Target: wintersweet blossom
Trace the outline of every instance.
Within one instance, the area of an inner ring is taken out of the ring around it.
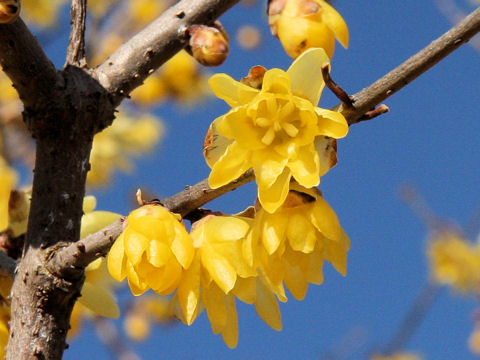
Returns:
[[[121,281],[126,277],[133,295],[139,295],[152,288],[158,295],[168,295],[176,289],[182,277],[182,271],[191,265],[194,255],[194,250],[192,241],[184,226],[181,222],[181,218],[159,205],[149,204],[131,212],[127,218],[125,229],[115,242],[108,255],[108,269],[114,280]]]
[[[258,198],[264,209],[271,214],[279,208],[287,196],[292,177],[300,184],[309,188],[319,184],[321,175],[325,174],[334,164],[329,157],[325,157],[325,137],[336,138],[344,137],[348,131],[348,124],[341,113],[317,107],[324,85],[321,69],[322,65],[330,63],[328,57],[323,49],[316,48],[308,50],[295,60],[288,70],[272,69],[265,72],[261,89],[259,90],[234,80],[226,74],[216,74],[210,78],[209,83],[216,96],[227,102],[232,108],[228,113],[216,119],[211,126],[205,142],[205,153],[206,161],[212,168],[209,178],[209,185],[213,188],[218,188],[236,179],[249,168],[253,168],[258,186]]]
[[[256,275],[255,269],[248,265],[242,255],[242,248],[243,240],[250,229],[251,219],[231,216],[207,216],[194,224],[190,233],[195,251],[195,256],[191,265],[184,273],[180,282],[174,302],[178,302],[181,311],[180,318],[189,326],[201,312],[205,308],[212,327],[212,331],[216,334],[220,333],[228,346],[232,348],[237,345],[238,337],[238,323],[234,296],[232,292],[239,278],[248,278]]]
[[[330,262],[338,272],[345,276],[347,263],[347,253],[350,247],[350,240],[340,225],[337,216],[316,188],[308,189],[292,182],[290,191],[285,202],[275,213],[271,214],[261,209],[256,212],[252,233],[244,247],[244,256],[251,263],[257,262],[269,284],[270,288],[281,301],[287,301],[282,283],[287,287],[296,299],[301,300],[305,297],[309,283],[320,284],[324,281],[322,269],[324,260]]]
[[[269,8],[269,24],[273,35],[279,39],[288,55],[295,58],[308,48],[317,47],[324,48],[330,58],[333,56],[336,38],[346,49],[348,47],[349,37],[348,28],[343,18],[333,7],[323,0],[271,0]]]
[[[16,181],[16,175],[14,171],[8,166],[4,160],[0,156],[0,220],[0,231],[4,230],[8,227],[9,221],[9,202],[10,194]]]
[[[427,253],[430,261],[430,269],[432,278],[438,283],[452,286],[455,289],[463,293],[480,294],[480,245],[471,243],[461,237],[461,235],[453,231],[447,230],[443,230],[434,235],[430,241]]]

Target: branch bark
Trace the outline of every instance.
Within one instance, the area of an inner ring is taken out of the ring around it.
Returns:
[[[85,30],[86,24],[87,4],[87,0],[73,0],[71,7],[71,30],[67,50],[66,65],[86,66],[85,51]]]
[[[208,24],[214,22],[217,18],[241,0],[183,0],[166,11],[147,27],[124,44],[103,63],[97,67],[95,74],[100,84],[112,94],[114,104],[118,105],[132,90],[141,85],[146,78],[187,44],[188,38],[187,30],[190,25],[197,24]]]

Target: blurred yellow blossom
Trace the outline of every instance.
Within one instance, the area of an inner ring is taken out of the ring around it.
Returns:
[[[348,131],[348,124],[341,113],[317,107],[324,85],[321,69],[322,65],[328,64],[329,60],[323,49],[310,49],[297,58],[288,70],[272,69],[265,72],[261,91],[234,80],[226,74],[217,74],[211,77],[209,82],[215,94],[233,108],[228,113],[216,119],[211,126],[205,142],[204,151],[207,162],[212,168],[209,178],[209,187],[218,188],[236,179],[248,169],[253,167],[258,187],[258,198],[264,209],[271,214],[279,208],[287,196],[292,177],[300,184],[306,187],[312,187],[319,184],[321,175],[325,174],[333,164],[323,159],[325,137],[336,138],[344,137]]]
[[[272,0],[269,5],[269,23],[273,35],[279,38],[287,54],[294,58],[298,56],[304,51],[313,47],[319,47],[324,48],[330,59],[334,53],[335,37],[345,48],[348,47],[349,37],[347,25],[341,16],[333,7],[323,0]]]
[[[136,341],[143,341],[149,336],[151,327],[153,323],[165,324],[171,322],[173,319],[173,310],[166,298],[157,296],[146,296],[142,297],[136,298],[132,307],[128,312],[125,318],[124,327],[126,334],[132,339]]]
[[[469,347],[473,354],[480,355],[480,318],[476,320],[476,323],[473,331],[469,338]]]
[[[10,194],[16,182],[16,174],[13,169],[10,168],[4,160],[0,156],[0,231],[4,230],[8,227],[9,221],[9,204]]]
[[[202,74],[201,69],[193,57],[188,54],[185,50],[182,50],[165,63],[160,69],[146,79],[143,85],[135,89],[131,94],[132,99],[136,102],[142,105],[150,106],[162,101],[169,97],[179,101],[194,102],[206,93],[205,83],[206,85],[205,76]]]
[[[192,241],[181,221],[180,217],[171,213],[162,206],[151,204],[137,209],[130,213],[126,220],[126,226],[122,234],[117,238],[108,255],[108,270],[115,280],[121,281],[126,277],[133,295],[139,295],[152,288],[158,295],[168,295],[176,289],[182,277],[182,271],[190,266],[194,256],[194,251]]]
[[[8,342],[9,336],[9,328],[10,312],[10,308],[8,304],[2,302],[0,306],[0,358],[4,358],[6,354],[5,348],[6,348]]]
[[[455,231],[447,230],[443,230],[437,232],[430,240],[427,253],[429,258],[431,275],[434,280],[440,284],[449,285],[460,292],[480,295],[480,243],[472,244]]]
[[[57,19],[58,13],[62,5],[66,3],[66,0],[22,0],[22,16],[28,21],[26,22],[31,22],[38,26],[46,27],[52,26]]]
[[[140,25],[145,25],[151,22],[163,12],[166,8],[168,2],[164,0],[128,0],[128,13],[132,16],[132,20]]]
[[[163,134],[163,126],[159,119],[151,115],[146,114],[136,118],[130,117],[124,113],[120,113],[112,125],[95,136],[90,157],[91,167],[87,177],[88,184],[93,185],[101,185],[106,183],[111,176],[114,170],[119,169],[125,171],[129,171],[132,166],[128,156],[138,156],[152,149],[159,140]]]

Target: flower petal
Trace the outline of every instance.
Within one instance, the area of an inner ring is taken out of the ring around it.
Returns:
[[[211,246],[205,245],[202,249],[201,258],[202,264],[207,270],[209,274],[213,279],[220,289],[226,294],[234,287],[237,276],[237,274],[235,270],[229,262],[222,256],[215,251],[213,249]]]
[[[247,114],[245,107],[236,107],[218,119],[217,128],[218,132],[222,134],[226,137],[234,140],[244,147],[251,149],[261,149],[265,147],[261,140],[263,135],[262,133],[262,129],[254,125],[252,119]],[[254,113],[255,116],[256,111]]]
[[[181,264],[183,268],[188,268],[190,265],[194,257],[194,253],[193,240],[186,231],[183,225],[179,223],[174,229],[175,231],[175,236],[174,240],[171,245],[171,250],[180,264]]]
[[[314,145],[319,156],[320,161],[319,175],[322,176],[325,174],[337,163],[336,140],[332,138],[324,136],[319,136],[315,138]]]
[[[232,349],[236,347],[238,343],[238,321],[235,303],[235,299],[233,295],[228,295],[224,297],[227,314],[227,321],[225,326],[221,332],[222,337],[227,346]]]
[[[98,286],[86,281],[83,286],[81,292],[81,296],[78,301],[93,312],[98,315],[110,318],[118,318],[120,314],[120,311],[118,306],[114,300],[111,293],[102,287]]]
[[[346,136],[348,132],[349,128],[348,124],[344,116],[339,112],[320,108],[316,107],[315,111],[319,117],[318,122],[319,129],[321,134],[327,136],[338,139]]]
[[[126,276],[125,268],[126,266],[126,262],[124,248],[124,234],[122,233],[116,240],[112,246],[109,252],[107,259],[107,264],[108,270],[110,274],[114,279],[118,281],[122,281]]]
[[[215,95],[226,102],[232,107],[235,107],[240,105],[251,101],[259,92],[259,91],[251,87],[241,83],[235,80],[229,76],[225,74],[221,73],[222,74],[216,74],[211,77],[208,82]]]
[[[277,94],[287,94],[291,92],[291,79],[289,75],[283,70],[276,68],[274,68],[267,71],[264,75],[262,87],[262,92],[267,92]]]
[[[334,33],[336,38],[341,43],[344,48],[347,48],[349,43],[349,33],[348,28],[344,20],[340,14],[330,5],[326,2],[323,2],[321,6],[325,8],[322,12],[322,19],[327,25]]]
[[[320,161],[319,156],[312,144],[311,144],[297,148],[297,158],[294,160],[289,162],[287,166],[291,171],[293,176],[298,183],[308,188],[316,186],[320,183],[320,178],[319,174],[320,168]]]
[[[241,176],[246,171],[251,167],[249,159],[250,151],[241,147],[235,141],[232,144],[228,146],[226,153],[214,164],[209,177],[209,186],[214,189],[227,184]]]
[[[267,212],[272,213],[276,211],[284,202],[288,194],[290,180],[292,175],[289,169],[285,168],[282,173],[270,187],[264,188],[259,185],[258,190],[258,198],[262,206]]]
[[[341,239],[343,231],[341,227],[337,216],[334,211],[326,201],[322,197],[318,197],[313,205],[310,219],[312,223],[316,228],[319,232],[329,239],[339,243]]]
[[[294,297],[296,299],[300,301],[304,299],[308,288],[308,283],[304,275],[299,266],[293,266],[289,265],[291,266],[286,266],[285,276],[284,281],[286,286]]]
[[[279,155],[279,154],[273,151],[266,151],[257,151],[252,153],[251,160],[255,174],[256,181],[259,187],[266,188],[271,187],[273,184],[283,172],[287,163],[288,159]]]
[[[329,64],[330,62],[329,58],[326,53],[322,48],[311,48],[302,53],[292,64],[287,71],[291,79],[292,92],[296,95],[309,100],[312,104],[316,106],[320,99],[322,91],[325,85],[323,78],[321,69],[324,64]]]
[[[259,316],[272,328],[277,331],[282,331],[282,326],[281,315],[277,300],[276,301],[275,297],[268,287],[264,285],[262,281],[259,278],[257,281],[257,294],[255,304],[255,308]]]
[[[314,249],[316,241],[315,230],[314,226],[303,216],[299,214],[294,214],[289,218],[286,233],[289,243],[293,250],[298,251],[305,253],[311,253]]]
[[[128,256],[128,261],[132,263],[132,265],[136,265],[140,262],[145,251],[149,246],[150,241],[146,237],[139,233],[133,230],[129,227],[127,227],[124,232],[125,236],[124,237],[125,254]]]
[[[183,314],[188,325],[192,324],[195,317],[196,312],[198,304],[200,293],[200,262],[197,256],[197,260],[193,262],[191,266],[183,273],[182,280],[179,285],[177,292],[178,300]]]
[[[217,126],[219,121],[223,120],[223,116],[213,121],[210,126],[205,137],[203,147],[203,151],[204,157],[206,161],[210,168],[211,168],[226,151],[227,147],[234,141],[228,138],[219,132]]]

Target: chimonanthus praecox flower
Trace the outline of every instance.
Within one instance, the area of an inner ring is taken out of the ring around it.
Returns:
[[[337,139],[345,136],[348,131],[348,124],[341,113],[317,107],[324,85],[321,69],[322,65],[330,63],[324,49],[317,48],[308,50],[296,59],[287,71],[274,68],[264,73],[262,86],[260,90],[236,81],[226,74],[216,74],[210,78],[209,83],[216,96],[227,102],[232,108],[228,113],[218,118],[212,123],[204,145],[206,161],[212,168],[209,178],[209,185],[213,188],[218,188],[236,179],[249,168],[253,168],[258,186],[258,198],[264,209],[271,213],[277,210],[287,197],[290,181],[292,177],[300,184],[308,188],[319,185],[320,176],[324,174],[334,165],[336,158],[332,161],[331,152],[334,147],[328,145],[331,138]]]
[[[269,3],[268,15],[269,13],[269,23],[272,34],[279,39],[288,55],[295,58],[308,48],[317,47],[324,48],[330,58],[333,56],[336,38],[344,48],[348,47],[349,38],[349,34],[347,26],[343,18],[333,7],[323,0],[271,0]]]
[[[175,290],[181,278],[183,269],[188,268],[193,260],[194,252],[192,241],[184,226],[176,216],[160,205],[149,204],[135,210],[128,215],[125,229],[115,242],[108,255],[108,269],[114,280],[121,281],[126,277],[131,290],[134,295],[139,295],[150,289],[161,295],[168,295]]]

